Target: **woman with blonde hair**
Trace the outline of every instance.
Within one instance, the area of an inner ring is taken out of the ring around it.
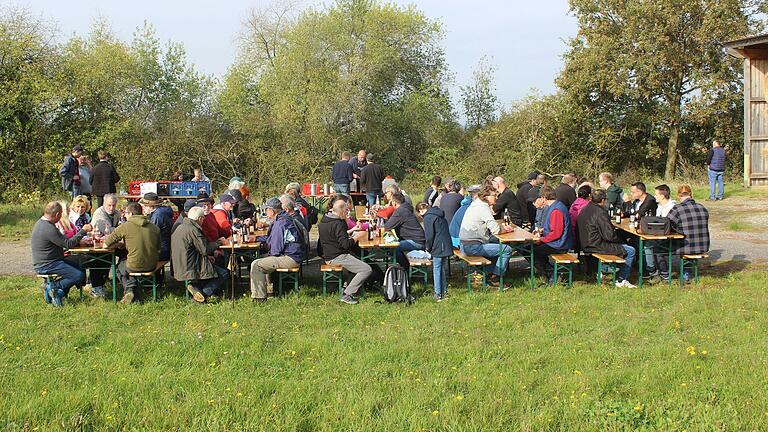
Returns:
[[[74,236],[78,231],[70,221],[68,214],[63,213],[59,221],[54,224],[59,230],[66,238],[70,238]],[[66,200],[62,200],[57,202],[61,205],[62,209],[69,209],[69,206]]]
[[[90,207],[90,202],[87,196],[83,195],[78,195],[73,199],[69,209],[68,218],[70,223],[78,230],[82,229],[83,226],[91,222],[91,218],[89,213]]]

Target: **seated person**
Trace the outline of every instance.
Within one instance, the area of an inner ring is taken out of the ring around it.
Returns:
[[[534,265],[540,272],[550,278],[550,283],[554,279],[553,268],[549,261],[549,255],[567,252],[573,245],[573,235],[568,208],[561,202],[557,200],[555,190],[549,186],[543,186],[539,192],[539,196],[534,203],[537,207],[546,208],[542,219],[541,234],[536,236],[534,250]]]
[[[195,199],[186,199],[183,205],[183,209],[175,220],[171,229],[171,237],[178,228],[182,223],[185,218],[188,217],[188,213],[193,207],[197,207],[197,203]]]
[[[584,207],[578,217],[577,227],[581,250],[588,254],[608,254],[623,257],[625,261],[621,266],[615,282],[616,287],[634,288],[635,286],[628,281],[635,255],[635,249],[631,246],[624,244],[615,231],[606,207],[606,191],[599,189],[594,189],[591,195],[591,202]]]
[[[398,185],[396,183],[392,183],[387,185],[384,189],[384,196],[388,204],[389,205],[383,206],[379,205],[379,206],[373,205],[373,211],[375,218],[381,218],[386,220],[390,218],[394,212],[395,208],[392,204],[392,198],[393,194],[402,192]]]
[[[188,281],[186,288],[191,295],[193,300],[199,303],[204,303],[211,295],[219,295],[229,274],[226,269],[213,264],[213,254],[226,239],[221,238],[214,242],[208,242],[203,234],[201,224],[205,216],[204,208],[193,206],[172,235],[172,260],[174,272],[174,278],[179,281]]]
[[[669,282],[670,277],[669,266],[669,257],[667,253],[659,254],[655,253],[661,241],[657,240],[646,241],[646,260],[648,267],[650,278],[650,283],[653,284],[663,282]],[[671,199],[671,191],[668,185],[663,184],[656,187],[654,191],[654,197],[657,203],[656,217],[668,217],[669,213],[676,204],[675,200]],[[647,251],[650,249],[650,257]]]
[[[128,274],[134,272],[150,272],[155,270],[158,262],[161,240],[160,228],[150,222],[144,214],[140,204],[133,202],[127,205],[125,210],[126,222],[117,227],[104,241],[104,246],[108,248],[122,241],[127,252],[127,258],[120,261],[117,268],[118,275],[124,288],[124,295],[120,303],[127,304],[132,302],[135,296],[134,290],[137,285],[137,280]]]
[[[405,253],[415,250],[424,250],[425,236],[424,231],[414,211],[413,207],[406,202],[404,196],[398,192],[393,194],[390,203],[395,209],[394,213],[384,225],[384,229],[388,231],[394,230],[399,239],[399,245],[396,249],[396,259],[399,265],[407,270],[410,265]]]
[[[498,286],[500,277],[506,270],[512,251],[508,245],[499,244],[494,236],[500,233],[512,232],[514,228],[510,226],[501,227],[494,219],[492,208],[496,201],[496,190],[491,186],[485,185],[478,193],[464,214],[459,233],[461,250],[465,255],[474,256],[482,256],[497,261],[486,267],[486,271],[492,274],[488,277],[488,283],[492,286]]]
[[[503,220],[506,214],[508,214],[513,224],[521,227],[523,223],[523,214],[516,196],[507,186],[504,177],[497,176],[491,182],[498,192],[496,203],[493,208],[494,214],[494,218],[497,220]]]
[[[636,182],[631,185],[630,195],[624,194],[623,197],[623,201],[622,212],[624,217],[629,216],[631,210],[638,218],[648,215],[656,215],[657,204],[654,197],[646,193],[646,187],[644,183],[640,182]]]
[[[244,221],[248,220],[253,219],[256,213],[256,207],[251,203],[250,198],[250,190],[246,186],[242,186],[240,190],[241,199],[236,203],[234,216]]]
[[[282,205],[282,209],[290,216],[295,227],[299,235],[297,239],[301,246],[303,259],[308,259],[309,255],[310,241],[310,237],[306,225],[306,221],[301,215],[297,208],[295,201],[288,195],[283,194],[279,199]]]
[[[94,212],[91,224],[92,224],[94,235],[109,235],[119,225],[121,216],[119,211],[116,209],[117,195],[110,193],[103,196],[103,205]],[[89,280],[91,287],[90,293],[92,297],[101,298],[106,298],[106,293],[103,287],[106,281],[110,271],[109,269],[92,268],[89,272]]]
[[[427,203],[429,206],[433,206],[436,199],[440,192],[442,184],[442,178],[439,176],[434,176],[431,183],[429,188],[427,188],[424,195],[423,202]]]
[[[612,207],[616,209],[621,209],[622,201],[623,189],[614,183],[612,174],[608,172],[599,173],[598,182],[600,188],[604,189],[606,193],[606,210]]]
[[[577,198],[576,188],[577,180],[575,173],[568,173],[562,176],[561,182],[555,189],[556,199],[562,203],[568,208],[570,208]]]
[[[332,212],[324,216],[318,225],[319,239],[319,248],[322,252],[322,258],[328,264],[339,265],[355,275],[346,287],[340,300],[347,304],[357,304],[358,302],[355,296],[364,283],[372,273],[372,267],[355,256],[353,251],[358,241],[366,237],[368,232],[362,231],[356,232],[352,235],[348,234],[346,220],[349,215],[349,206],[344,200],[338,200],[334,203]]]
[[[464,198],[462,191],[462,186],[460,182],[454,179],[449,186],[449,190],[442,195],[438,206],[443,212],[448,223],[452,220],[457,210],[459,209]]]
[[[681,255],[702,254],[708,252],[710,247],[710,238],[708,224],[708,211],[703,205],[696,203],[692,197],[691,187],[686,184],[678,186],[678,203],[669,212],[667,217],[670,219],[672,229],[677,232],[685,236],[685,238],[677,242],[676,254]],[[686,269],[683,273],[685,282],[690,280],[690,270]]]
[[[44,287],[44,300],[60,308],[63,304],[63,300],[68,294],[71,287],[83,283],[84,279],[84,273],[80,268],[71,262],[66,260],[64,254],[64,250],[78,246],[83,237],[93,228],[87,223],[70,238],[65,237],[55,225],[63,216],[64,209],[59,202],[49,202],[45,207],[43,216],[36,222],[33,228],[31,238],[32,259],[34,271],[39,274],[57,274],[61,278],[57,281],[52,281]]]
[[[304,256],[299,233],[295,225],[292,217],[287,210],[293,209],[295,204],[291,201],[284,204],[277,198],[271,198],[266,202],[264,210],[269,218],[274,218],[275,222],[270,225],[267,235],[256,239],[268,249],[267,256],[254,260],[251,265],[250,271],[251,297],[253,301],[267,301],[267,275],[273,273],[279,268],[299,268]]]
[[[69,215],[70,212],[69,208],[69,204],[65,200],[61,200],[57,202],[63,210],[63,216],[55,224],[56,228],[67,238],[73,237],[79,230],[71,221]]]
[[[219,235],[219,226],[215,216],[211,213],[213,209],[214,200],[205,193],[199,193],[196,200],[197,205],[204,209],[205,217],[201,226],[204,234],[209,243],[215,241],[219,238],[223,237],[227,238],[229,236]]]
[[[77,195],[72,201],[68,216],[69,221],[75,230],[80,230],[85,224],[89,224],[91,221],[91,215],[89,214],[90,206],[90,200],[84,195]]]
[[[163,261],[170,261],[170,255],[171,232],[173,225],[173,211],[170,207],[162,205],[162,201],[156,193],[146,193],[139,202],[141,206],[143,213],[151,223],[158,227],[160,231],[160,243],[159,256],[158,260]]]
[[[467,188],[467,194],[463,199],[460,206],[449,225],[449,232],[451,236],[453,248],[460,248],[460,237],[459,239],[461,225],[465,214],[470,205],[477,195],[480,189],[480,185],[472,185]]]
[[[232,234],[232,223],[236,221],[231,216],[231,212],[237,200],[231,194],[224,194],[219,197],[219,203],[213,207],[210,213],[214,218],[217,225],[217,238],[223,237],[228,239]]]

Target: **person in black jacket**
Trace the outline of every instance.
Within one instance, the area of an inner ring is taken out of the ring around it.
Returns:
[[[425,238],[424,231],[415,214],[412,206],[406,202],[405,198],[401,192],[392,194],[391,204],[395,209],[393,214],[387,221],[384,226],[384,230],[394,230],[399,238],[399,245],[396,249],[396,261],[406,270],[410,267],[406,254],[411,251],[424,249]]]
[[[577,179],[575,173],[568,173],[563,176],[560,184],[556,187],[555,192],[557,200],[565,204],[567,208],[570,208],[573,203],[577,198],[576,191]]]
[[[624,217],[628,217],[631,211],[639,217],[643,217],[647,215],[655,216],[657,207],[657,203],[654,197],[646,193],[646,187],[644,183],[640,182],[636,182],[631,185],[631,196],[625,193],[623,196],[624,203],[622,207],[622,212]]]
[[[349,161],[351,156],[349,152],[345,151],[342,154],[341,159],[334,164],[332,168],[332,178],[334,185],[334,189],[335,193],[350,194],[350,184],[354,177],[354,170]]]
[[[431,183],[429,188],[426,189],[424,196],[423,202],[427,203],[430,206],[434,205],[435,201],[440,193],[440,189],[442,184],[442,178],[439,176],[434,176]]]
[[[460,182],[456,180],[452,180],[448,187],[448,191],[441,196],[440,198],[438,207],[444,212],[444,216],[449,225],[456,212],[460,207],[464,196],[462,192],[462,186]]]
[[[417,208],[419,213],[424,219],[425,242],[424,246],[426,251],[430,253],[432,257],[434,290],[434,299],[439,302],[447,296],[447,292],[446,269],[449,257],[453,254],[453,248],[448,223],[444,217],[444,213],[439,207],[432,207],[425,203],[418,203]]]
[[[171,232],[173,225],[173,212],[170,207],[162,205],[162,201],[156,193],[146,193],[139,202],[142,208],[142,211],[149,221],[158,227],[160,231],[160,236],[159,261],[169,261],[171,252]]]
[[[362,231],[355,232],[350,236],[347,232],[347,221],[349,214],[349,206],[345,200],[338,200],[334,202],[332,212],[323,216],[318,226],[320,250],[324,261],[329,264],[339,265],[355,275],[346,287],[340,300],[347,304],[358,304],[357,299],[353,297],[372,273],[372,267],[354,256],[352,252],[358,241],[366,237],[368,232]]]
[[[366,194],[367,201],[369,205],[373,206],[378,198],[380,199],[382,192],[382,181],[384,180],[385,176],[383,168],[378,164],[374,163],[374,159],[373,154],[366,154],[367,163],[361,170],[360,178],[363,190]]]
[[[517,185],[518,189],[516,195],[521,211],[523,217],[523,221],[528,223],[532,230],[535,223],[536,209],[532,201],[529,200],[530,191],[535,185],[538,186],[537,180],[540,174],[539,170],[535,170],[529,174],[526,181],[522,182]]]
[[[504,218],[505,214],[508,214],[514,224],[521,227],[523,223],[523,216],[519,202],[517,198],[507,186],[504,178],[499,176],[498,176],[493,179],[493,185],[498,192],[496,203],[493,207],[494,215],[494,219],[499,220]]]
[[[62,186],[63,190],[70,192],[71,197],[73,198],[81,194],[78,158],[83,154],[83,149],[80,145],[73,147],[71,154],[67,155],[62,166],[59,171],[62,181]]]
[[[97,199],[97,207],[102,207],[104,195],[111,193],[117,193],[116,184],[120,181],[120,177],[113,166],[108,162],[109,154],[104,150],[99,150],[98,153],[99,162],[92,169],[89,181],[91,185],[92,193]]]
[[[624,257],[625,262],[620,269],[615,282],[616,287],[635,287],[628,280],[635,254],[635,248],[623,243],[621,239],[616,233],[607,210],[605,209],[606,193],[603,189],[595,189],[591,195],[591,202],[584,207],[578,216],[577,229],[582,251],[588,254],[609,254]]]

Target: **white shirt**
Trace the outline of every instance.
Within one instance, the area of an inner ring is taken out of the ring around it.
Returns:
[[[675,205],[677,203],[673,200],[669,200],[664,204],[658,203],[657,205],[656,216],[659,217],[667,217],[668,214]]]
[[[490,206],[484,201],[480,199],[475,199],[470,205],[465,213],[461,224],[459,237],[461,242],[469,241],[471,242],[490,243],[490,234],[497,235],[500,231],[500,227],[495,220]]]

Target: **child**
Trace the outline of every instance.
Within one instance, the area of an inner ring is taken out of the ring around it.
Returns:
[[[425,239],[425,249],[432,254],[434,290],[434,298],[438,303],[447,296],[446,267],[448,263],[448,258],[453,254],[452,242],[447,222],[444,216],[444,212],[438,207],[431,207],[426,203],[423,202],[418,204],[416,208],[419,215],[423,217],[424,223]]]

